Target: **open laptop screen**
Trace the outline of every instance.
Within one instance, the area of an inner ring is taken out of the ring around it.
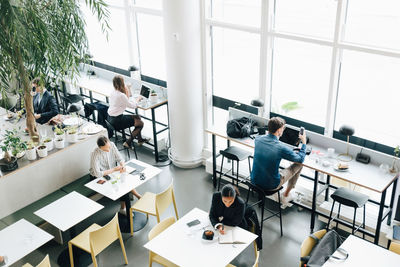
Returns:
[[[288,127],[286,127],[282,135],[279,140],[290,145],[295,146],[297,147],[299,143],[299,131]]]
[[[149,98],[150,92],[150,88],[146,87],[147,86],[142,85],[140,93],[140,95],[146,98]]]

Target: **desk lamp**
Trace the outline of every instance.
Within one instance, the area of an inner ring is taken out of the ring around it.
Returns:
[[[353,158],[349,153],[349,137],[353,135],[354,133],[354,128],[350,126],[346,125],[344,125],[340,127],[339,132],[340,134],[348,136],[347,137],[347,148],[346,153],[339,154],[338,157],[339,160],[348,162],[352,160]]]
[[[254,99],[251,101],[251,105],[257,107],[258,109],[258,114],[259,116],[263,116],[264,110],[264,101],[261,99]]]

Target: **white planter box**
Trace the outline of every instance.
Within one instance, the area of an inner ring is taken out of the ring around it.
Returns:
[[[76,133],[74,134],[68,134],[68,142],[74,143],[77,142],[78,138],[78,134]]]
[[[54,140],[55,147],[58,149],[61,149],[65,147],[65,140],[63,139],[59,140]]]
[[[38,148],[37,150],[40,158],[41,157],[46,157],[48,154],[47,147],[44,149],[40,149]]]
[[[54,147],[53,138],[52,140],[48,142],[44,142],[44,144],[46,147],[48,152],[52,150]]]
[[[32,148],[34,149],[26,150],[26,155],[27,159],[33,161],[31,160],[36,160],[37,156],[36,152],[36,148]]]

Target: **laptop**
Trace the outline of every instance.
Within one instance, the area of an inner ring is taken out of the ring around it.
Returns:
[[[142,85],[140,93],[140,95],[147,99],[148,97],[149,99],[150,91],[151,91],[150,88],[144,85]]]
[[[299,151],[298,146],[300,142],[299,137],[299,130],[296,130],[289,127],[286,127],[282,135],[279,139],[281,141],[287,144],[291,147],[296,151]],[[306,149],[306,154],[308,155],[311,153],[312,149],[310,146],[307,146]]]

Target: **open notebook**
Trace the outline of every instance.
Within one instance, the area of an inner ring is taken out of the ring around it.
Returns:
[[[244,231],[240,231],[242,230],[237,227],[229,227],[225,226],[225,234],[223,235],[220,234],[219,237],[219,243],[222,244],[244,244],[246,239],[245,238],[246,232]]]

